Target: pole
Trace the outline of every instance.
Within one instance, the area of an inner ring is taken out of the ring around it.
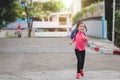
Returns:
[[[29,19],[30,21],[29,16],[28,9],[26,5],[25,8],[27,20],[28,30],[28,37],[31,37],[31,32],[30,23]]]
[[[26,14],[27,19],[28,31],[28,37],[31,37],[32,26],[30,24],[30,18],[28,10],[28,3],[26,2],[25,4],[24,2]]]
[[[31,23],[30,25],[30,18],[28,8],[28,0],[22,0],[21,2],[21,6],[24,6],[25,8],[26,15],[28,28],[28,37],[31,37],[32,25]],[[32,0],[30,2],[30,4],[32,4]]]
[[[102,38],[105,39],[106,39],[105,29],[106,31],[105,27],[106,29],[105,22],[105,0],[104,0],[102,4],[103,11],[102,15],[103,13],[102,22]]]
[[[107,23],[105,13],[105,0],[103,2],[103,15],[104,19],[103,23],[104,29],[104,39],[108,39],[107,36]]]
[[[112,30],[112,43],[114,44],[115,32],[114,33],[115,29],[115,5],[116,1],[114,0],[113,1],[113,23],[112,27],[113,25]]]

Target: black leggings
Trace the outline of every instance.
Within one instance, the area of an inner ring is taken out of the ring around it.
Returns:
[[[75,51],[77,59],[77,73],[81,73],[80,72],[84,67],[85,55],[85,50],[81,51],[80,51],[76,49],[75,50]]]

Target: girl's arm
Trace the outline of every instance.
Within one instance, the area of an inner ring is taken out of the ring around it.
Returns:
[[[71,40],[70,44],[71,46],[74,42],[74,40]]]
[[[83,32],[83,38],[86,44],[88,43],[88,38],[85,32]]]
[[[72,45],[75,41],[75,37],[71,40],[70,45]]]
[[[86,36],[82,37],[84,38],[86,45],[88,42],[88,37]]]
[[[86,44],[88,44],[88,37],[86,37],[86,41],[85,39]]]

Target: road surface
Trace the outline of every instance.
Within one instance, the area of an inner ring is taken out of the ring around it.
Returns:
[[[70,39],[66,38],[13,38],[9,39],[4,38],[0,38],[0,80],[75,80],[76,68],[76,57],[74,53],[74,45],[71,46],[69,45]],[[83,77],[79,80],[120,80],[120,56],[111,55],[101,54],[92,50],[88,47],[87,48],[85,64],[85,77]]]

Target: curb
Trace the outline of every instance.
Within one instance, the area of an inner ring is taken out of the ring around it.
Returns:
[[[92,42],[88,42],[87,46],[91,48],[93,50],[99,52],[103,54],[114,55],[120,55],[120,50],[118,49],[113,49],[100,47],[100,46]]]

